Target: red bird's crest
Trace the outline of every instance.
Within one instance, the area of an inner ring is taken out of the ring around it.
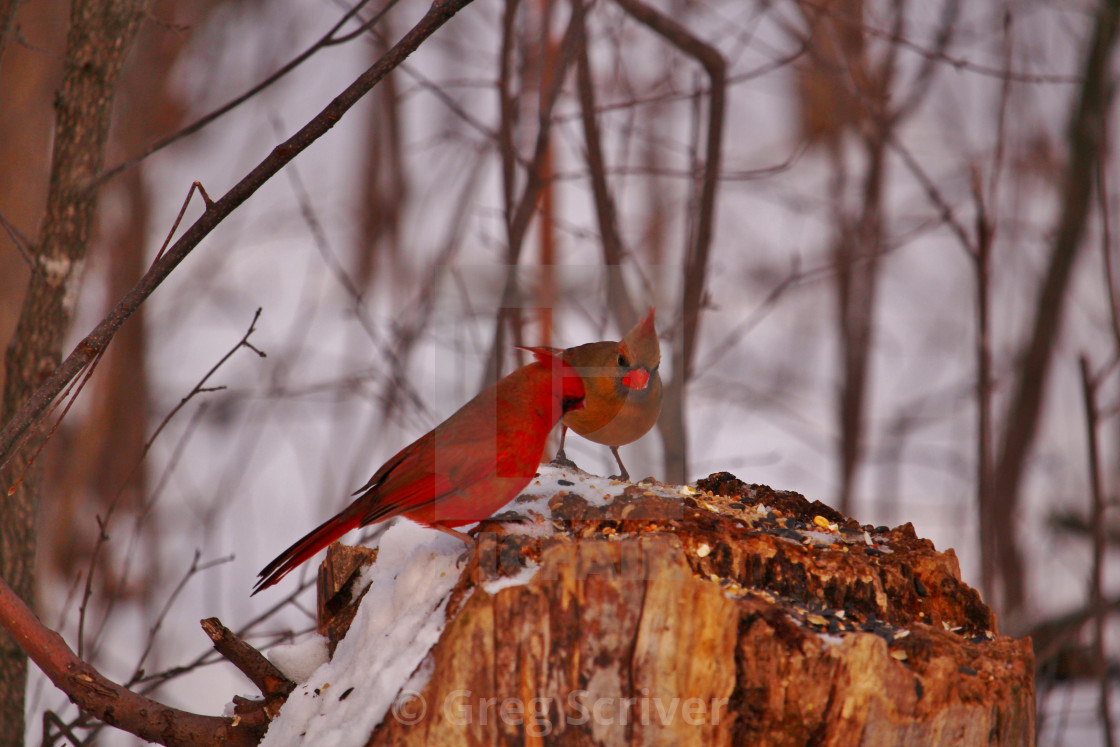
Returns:
[[[562,349],[547,347],[535,347],[519,346],[517,348],[530,352],[538,363],[553,369],[554,373],[560,373],[560,384],[562,388],[563,406],[563,413],[584,409],[585,391],[582,377],[576,369],[564,361]]]

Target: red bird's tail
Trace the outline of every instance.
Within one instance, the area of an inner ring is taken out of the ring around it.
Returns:
[[[272,561],[258,574],[259,579],[255,585],[251,596],[275,584],[291,571],[349,531],[360,526],[361,516],[348,511],[343,512],[328,520],[296,542]]]

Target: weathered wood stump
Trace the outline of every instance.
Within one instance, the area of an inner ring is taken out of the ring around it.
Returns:
[[[446,629],[424,664],[432,671],[422,694],[428,706],[423,719],[409,724],[387,716],[370,737],[369,745],[561,744],[972,745],[1029,745],[1034,743],[1033,659],[1030,641],[998,636],[994,615],[961,579],[954,551],[938,552],[908,524],[892,529],[863,526],[799,495],[743,483],[725,472],[701,481],[691,495],[673,499],[661,485],[639,483],[606,505],[592,505],[576,492],[556,494],[549,506],[562,531],[544,538],[481,530],[478,551],[452,595]],[[480,582],[537,566],[528,582],[487,594]],[[319,626],[334,638],[346,627],[324,619]],[[348,614],[330,606],[329,599],[320,603],[332,618]]]

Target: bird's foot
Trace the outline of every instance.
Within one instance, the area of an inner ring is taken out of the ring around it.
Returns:
[[[461,540],[468,548],[457,558],[456,565],[457,568],[462,568],[464,561],[467,561],[477,548],[477,540],[469,534],[461,532],[441,524],[432,524],[430,527]]]
[[[630,483],[630,477],[627,470],[622,461],[616,446],[611,446],[610,450],[615,459],[621,473],[617,476],[611,476],[609,479]]]
[[[578,466],[571,460],[566,457],[563,452],[558,452],[557,454],[550,463],[553,466],[579,470]]]
[[[472,541],[460,555],[456,558],[456,569],[460,570],[471,565],[477,559],[478,551],[478,542]]]
[[[474,544],[458,559],[457,568],[463,569],[476,586],[497,577],[500,563],[500,554],[503,546],[502,537],[504,533],[485,529],[482,523],[471,532],[476,534]]]

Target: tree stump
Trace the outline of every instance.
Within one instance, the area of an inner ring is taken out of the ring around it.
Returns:
[[[480,528],[478,549],[451,596],[446,628],[421,668],[432,672],[421,692],[426,708],[420,719],[385,718],[369,737],[369,745],[560,744],[649,745],[1029,745],[1034,743],[1033,656],[1030,641],[998,636],[994,615],[962,580],[954,551],[938,552],[908,524],[894,528],[862,526],[824,505],[719,473],[683,491],[646,480],[608,503],[594,506],[576,490],[554,494],[548,505],[560,532],[546,537],[507,534],[493,521]],[[481,582],[505,576],[529,579],[487,594]],[[340,627],[321,619],[321,630]]]

